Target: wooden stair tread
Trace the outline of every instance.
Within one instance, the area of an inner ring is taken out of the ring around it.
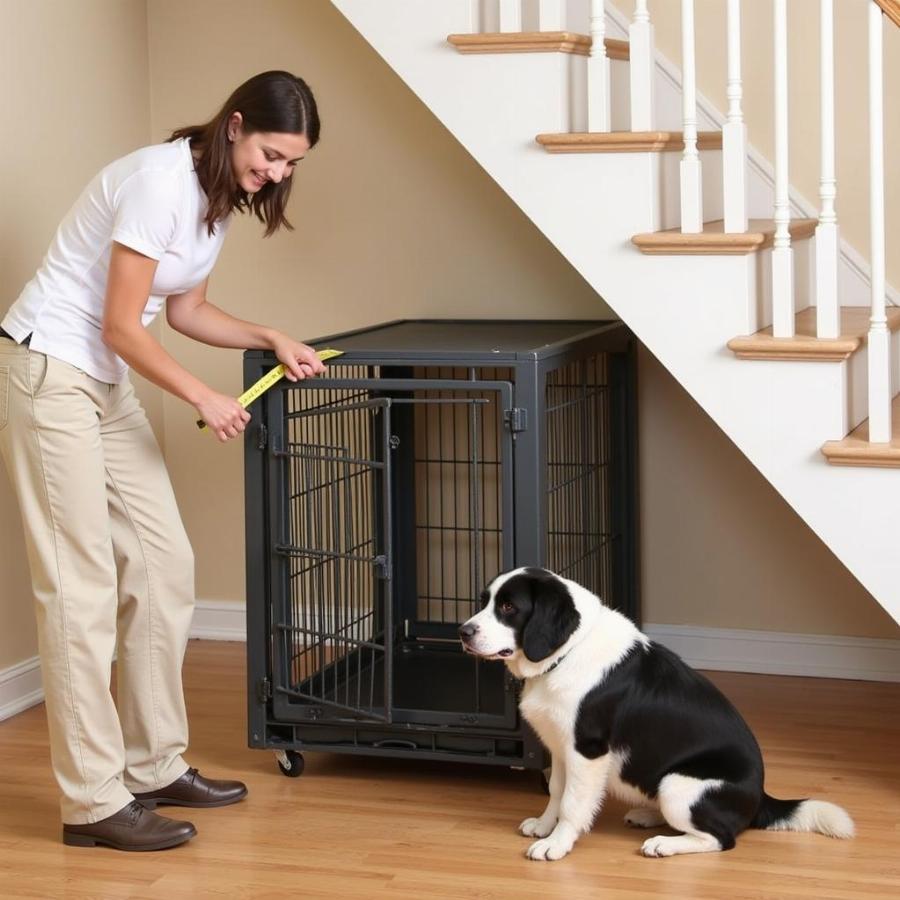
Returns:
[[[615,132],[593,132],[549,133],[537,135],[536,141],[550,153],[589,153],[655,152],[680,151],[684,149],[683,133],[671,131]],[[722,133],[718,131],[698,132],[698,149],[703,150],[722,149]]]
[[[513,53],[536,52],[561,52],[586,56],[590,54],[592,40],[590,36],[571,32],[496,32],[475,34],[449,34],[446,40],[461,53]],[[617,60],[629,60],[629,41],[609,38],[604,40],[608,57]]]
[[[770,219],[753,219],[748,222],[748,231],[744,233],[729,233],[724,231],[724,220],[704,223],[704,230],[696,234],[686,234],[675,228],[658,232],[639,234],[632,237],[632,242],[646,255],[744,255],[771,247],[774,243],[775,223]],[[818,223],[816,219],[804,219],[796,218],[791,220],[789,227],[792,242],[813,236]]]
[[[791,338],[774,338],[771,326],[752,335],[736,337],[729,341],[727,346],[741,359],[772,360],[817,361],[835,362],[846,359],[866,342],[869,329],[870,311],[868,307],[842,307],[840,311],[841,335],[834,339],[820,339],[816,337],[816,307],[809,307],[795,314],[795,336]],[[892,331],[900,330],[900,308],[888,308],[887,313],[888,328]]]
[[[822,452],[830,464],[844,466],[891,467],[900,467],[900,395],[892,401],[892,440],[886,444],[869,444],[869,424],[868,419],[862,423],[843,440],[826,442],[822,448]]]
[[[900,2],[897,0],[874,0],[877,4],[892,23],[900,28]]]

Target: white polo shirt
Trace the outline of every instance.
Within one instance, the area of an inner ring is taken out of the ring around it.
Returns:
[[[196,174],[188,140],[180,139],[174,142],[142,148],[106,166],[89,184],[62,221],[40,268],[0,323],[19,343],[31,334],[30,347],[78,367],[104,383],[119,383],[129,366],[102,342],[101,333],[111,245],[114,240],[158,261],[151,292],[141,317],[146,327],[158,313],[166,297],[186,292],[208,277],[218,256],[231,217],[217,224],[211,237],[203,220],[208,204]]]

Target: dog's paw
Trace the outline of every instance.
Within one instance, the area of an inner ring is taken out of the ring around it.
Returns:
[[[528,818],[521,822],[518,829],[521,834],[527,837],[534,837],[543,838],[550,834],[556,824],[556,820],[547,820],[541,817],[535,818]]]
[[[663,836],[656,836],[646,840],[641,847],[641,852],[644,856],[651,857],[664,857],[674,855],[677,851],[671,844],[671,837]]]
[[[712,852],[721,850],[721,844],[711,835],[690,835],[684,834],[675,836],[656,836],[645,841],[642,846],[641,851],[644,856],[651,857],[667,857],[682,854],[701,853]]]
[[[625,816],[624,821],[626,825],[636,828],[649,828],[665,824],[665,820],[659,810],[648,808],[638,808],[630,810]]]
[[[551,836],[537,841],[530,846],[526,852],[526,855],[529,859],[537,861],[549,861],[558,860],[566,856],[572,849],[574,841]]]

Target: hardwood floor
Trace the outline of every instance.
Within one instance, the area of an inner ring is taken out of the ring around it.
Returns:
[[[643,859],[637,850],[648,833],[627,828],[621,820],[626,808],[611,800],[592,831],[563,862],[535,863],[522,857],[528,841],[514,831],[520,819],[540,813],[544,802],[533,774],[477,765],[417,763],[309,753],[302,778],[282,777],[271,753],[247,749],[245,735],[243,644],[192,641],[184,674],[193,733],[189,762],[211,776],[243,778],[251,788],[249,798],[237,806],[214,810],[161,809],[162,814],[194,821],[200,834],[187,845],[161,853],[128,854],[106,849],[69,848],[61,844],[55,787],[49,768],[44,710],[38,706],[0,724],[0,898],[254,898],[440,898],[526,900],[653,897],[754,900],[794,898],[896,898],[900,889],[900,685],[721,673],[710,675],[743,711],[764,749],[769,793],[782,798],[812,796],[843,804],[857,821],[858,837],[846,842],[808,834],[745,832],[732,852],[659,859]]]

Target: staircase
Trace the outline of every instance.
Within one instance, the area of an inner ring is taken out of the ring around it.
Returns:
[[[656,52],[646,0],[637,0],[631,23],[617,8],[586,0],[331,0],[334,4],[734,442],[893,618],[900,623],[900,472],[900,312],[884,279],[883,179],[879,185],[877,153],[873,154],[872,268],[839,239],[834,202],[833,126],[827,127],[831,85],[823,65],[823,141],[820,210],[790,190],[787,175],[786,0],[774,0],[776,159],[774,168],[748,145],[741,109],[739,0],[728,0],[729,109],[726,117],[696,94],[694,85],[693,1],[683,0],[683,74]],[[900,23],[897,0],[867,0],[858,13],[868,17],[872,46],[873,132],[879,140],[880,29]],[[823,0],[822,48],[828,60],[827,14],[832,0]]]

